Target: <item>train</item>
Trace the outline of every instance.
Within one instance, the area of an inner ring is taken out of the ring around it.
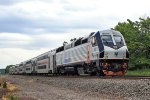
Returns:
[[[15,75],[19,74],[26,75],[35,75],[39,74],[39,75],[43,74],[62,75],[70,75],[68,74],[77,75],[83,75],[85,74],[103,76],[121,76],[125,74],[127,72],[129,59],[129,52],[123,36],[119,31],[113,30],[102,30],[104,31],[99,31],[90,33],[88,36],[77,38],[79,39],[74,39],[72,42],[64,44],[61,46],[57,48],[44,53],[35,57],[22,62],[19,64],[17,64],[10,68],[9,73]]]

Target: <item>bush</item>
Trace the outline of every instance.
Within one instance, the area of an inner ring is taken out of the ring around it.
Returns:
[[[136,70],[149,69],[150,69],[150,65],[148,64],[135,64],[134,66],[133,64],[131,68],[131,66],[127,69],[132,71]]]

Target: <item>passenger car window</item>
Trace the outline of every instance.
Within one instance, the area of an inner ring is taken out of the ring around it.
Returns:
[[[92,46],[97,46],[97,44],[96,37],[94,35],[91,39]]]

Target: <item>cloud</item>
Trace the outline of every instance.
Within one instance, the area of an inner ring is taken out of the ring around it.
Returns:
[[[47,48],[35,50],[29,50],[17,48],[2,48],[4,49],[0,49],[0,55],[1,53],[0,60],[0,68],[3,68],[7,66],[7,65],[11,65],[18,64],[29,59],[41,54],[42,53],[46,52],[50,49]]]
[[[100,14],[95,13],[96,7],[91,6],[90,8],[90,3],[89,3],[85,6],[81,7],[83,6],[81,4],[77,6],[76,4],[70,4],[71,2],[69,4],[69,5],[58,3],[60,2],[47,3],[39,0],[35,2],[31,1],[21,3],[7,7],[0,7],[2,9],[1,11],[2,15],[0,17],[0,32],[20,33],[22,33],[37,34],[46,32],[47,33],[60,33],[67,32],[71,29],[84,29],[91,28],[96,29],[100,27],[105,28],[104,26],[105,22],[102,21],[106,21],[110,18],[104,18],[107,16]],[[110,26],[106,26],[107,29]],[[74,9],[77,9],[77,11],[75,10],[74,12]],[[57,6],[57,9],[53,9],[56,8]]]
[[[80,1],[80,3],[75,1],[75,0],[70,1],[68,0],[62,0],[60,1],[62,4],[63,9],[69,12],[84,12],[82,11],[87,12],[88,12],[96,10],[98,8],[96,6],[92,6],[92,5],[96,5],[97,2],[94,2],[98,0],[95,0],[91,2],[90,2],[86,0],[84,0]]]
[[[10,5],[18,4],[18,3],[28,2],[32,0],[2,0],[0,1],[0,5],[2,5],[2,6],[10,6]],[[45,2],[52,2],[52,0],[44,0]],[[36,0],[36,1],[42,1],[42,0]],[[35,0],[34,0],[35,1]]]
[[[94,28],[96,27],[96,23],[95,25],[93,20],[93,25],[90,21],[90,24],[89,21],[90,19],[85,18],[85,20],[79,19],[75,19],[71,18],[72,17],[74,16],[70,16],[70,18],[71,19],[63,18],[65,17],[55,18],[46,18],[48,19],[42,18],[36,19],[32,19],[28,17],[16,14],[11,14],[10,12],[10,14],[3,16],[0,17],[0,32],[4,32],[17,33],[38,33],[36,34],[43,32],[54,32],[56,33],[61,32],[65,32],[69,29],[74,28],[72,29],[83,28]]]
[[[20,34],[16,33],[11,34],[13,33],[0,33],[0,46],[1,50],[3,48],[17,48],[15,47],[21,48],[25,48],[25,46],[29,46],[30,44],[33,40],[30,36]]]
[[[4,17],[2,17],[0,19],[0,32],[4,32],[17,33],[29,33],[38,34],[42,32],[49,32],[49,33],[53,32],[55,33],[66,32],[70,29],[87,28],[96,28],[102,25],[98,25],[101,23],[97,23],[96,19],[97,20],[102,18],[101,17],[97,18],[93,17],[93,18],[88,17],[83,19],[71,19],[71,18],[67,20],[68,19],[61,17],[63,18],[56,19],[58,18],[50,19],[33,19],[27,18],[23,16],[12,15],[8,15]],[[72,16],[71,16],[69,17],[74,17]]]
[[[1,33],[0,36],[0,49],[5,48],[20,48],[28,50],[30,49],[31,50],[37,50],[43,48],[49,48],[49,50],[54,49],[60,46],[62,46],[64,41],[70,42],[71,37],[72,38],[75,38],[82,37],[86,35],[88,35],[91,33],[85,33],[85,30],[80,30],[80,33],[79,31],[77,36],[77,31],[75,32],[71,30],[70,29],[70,33],[66,33],[62,34],[61,33],[57,34],[49,33],[45,33],[37,35],[24,34],[16,33]]]
[[[0,3],[0,5],[5,5],[6,6],[15,4],[24,0],[1,0]]]

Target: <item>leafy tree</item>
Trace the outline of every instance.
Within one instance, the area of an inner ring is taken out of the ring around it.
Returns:
[[[146,18],[139,18],[139,21],[136,21],[134,22],[129,19],[127,19],[127,22],[124,22],[120,23],[119,21],[118,25],[116,25],[114,29],[119,31],[124,35],[130,54],[130,61],[129,65],[130,69],[132,67],[142,66],[143,67],[147,66],[148,68],[150,65],[150,18],[148,17]]]

